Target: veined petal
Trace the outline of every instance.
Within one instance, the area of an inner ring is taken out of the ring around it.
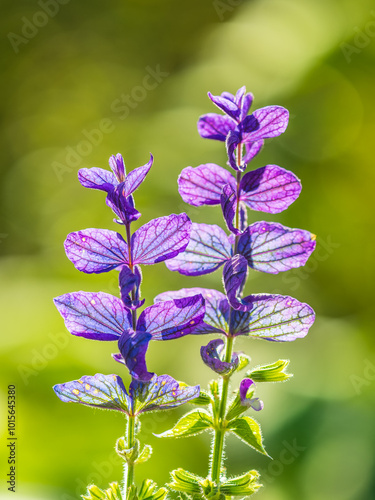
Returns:
[[[230,231],[236,235],[240,233],[240,230],[236,228],[233,224],[234,219],[236,214],[236,209],[237,201],[236,190],[230,185],[228,184],[223,187],[221,195],[221,206],[224,218],[227,226]]]
[[[53,389],[61,401],[66,402],[73,402],[80,403],[84,405],[96,408],[115,410],[129,414],[131,410],[131,402],[123,383],[122,379],[116,375],[109,375],[97,374],[93,376],[83,376],[81,379],[65,383],[55,385]]]
[[[64,245],[67,257],[69,258],[77,269],[86,273],[99,273],[106,272],[128,263],[128,249],[125,241],[120,234],[110,230],[89,228],[81,231],[71,233],[68,235]]]
[[[145,358],[148,346],[152,336],[150,333],[144,332],[135,332],[132,330],[128,330],[123,332],[118,342],[119,349],[131,376],[136,379],[144,381],[148,381],[153,377],[154,373],[148,372]]]
[[[214,271],[224,264],[227,259],[231,257],[232,247],[225,232],[219,226],[193,223],[189,243],[185,251],[166,263],[167,267],[172,271],[177,271],[182,274],[192,276],[210,273]]]
[[[211,205],[216,205],[220,204],[220,198],[222,187],[227,184],[236,187],[236,181],[230,172],[215,164],[209,163],[198,166],[197,168],[188,167],[182,170],[178,180],[179,192],[184,202],[194,206]]]
[[[145,309],[141,314],[138,320],[137,327],[137,332],[147,332],[151,334],[153,340],[168,340],[191,334],[198,324],[202,323],[205,314],[204,303],[204,299],[200,294],[195,296],[159,302]]]
[[[243,158],[243,162],[244,164],[248,164],[261,150],[264,144],[264,140],[258,140],[260,141],[250,142],[245,144],[245,154]]]
[[[125,196],[129,196],[141,185],[149,171],[153,163],[153,157],[151,153],[149,162],[144,165],[133,170],[127,175],[125,180],[124,185]]]
[[[116,177],[119,183],[124,181],[126,176],[126,170],[124,161],[122,155],[119,153],[115,155],[112,155],[109,159],[109,165],[111,169]]]
[[[232,119],[230,117],[212,113],[203,115],[199,118],[198,123],[198,131],[201,137],[211,139],[218,140],[224,142],[229,131],[234,129],[236,126],[236,122]]]
[[[205,308],[204,323],[197,325],[192,334],[222,333],[226,334],[228,331],[229,305],[226,296],[217,290],[194,287],[196,288],[186,288],[176,291],[170,291],[162,293],[156,296],[154,300],[156,302],[182,298],[200,294],[202,295],[205,301]]]
[[[267,165],[256,170],[246,173],[241,180],[240,187],[240,200],[244,202],[250,209],[270,213],[278,213],[284,210],[297,199],[301,191],[301,184],[299,180],[293,173],[282,168],[276,165]]]
[[[289,116],[289,111],[280,106],[268,106],[254,111],[253,114],[246,117],[242,124],[242,142],[252,142],[263,139],[276,137],[282,134],[286,129],[288,124]],[[258,123],[257,127],[251,117],[254,117]]]
[[[291,341],[306,336],[315,319],[314,311],[308,304],[299,302],[298,300],[288,296],[265,294],[260,294],[256,295],[250,295],[242,300],[248,304],[249,312],[235,311],[235,333],[238,335],[247,335],[267,340],[278,341]]]
[[[250,267],[263,272],[274,274],[304,265],[314,249],[316,244],[314,235],[306,230],[294,229],[289,228],[277,223],[258,222],[248,227],[240,237],[238,244],[238,252],[246,258]]]
[[[133,235],[131,240],[133,264],[154,264],[174,257],[185,250],[189,242],[190,233],[192,224],[188,216],[184,213],[177,215],[173,214],[169,216],[159,218],[152,220],[137,230]]]
[[[214,96],[208,91],[208,96],[215,105],[225,113],[235,120],[238,119],[240,112],[238,105],[234,101],[233,96],[229,99],[225,94],[220,96]]]
[[[102,190],[108,192],[116,186],[119,183],[113,173],[107,170],[95,167],[91,168],[83,168],[78,171],[78,178],[81,185],[87,188]]]
[[[68,330],[71,334],[94,340],[108,340],[106,341],[118,340],[123,331],[131,328],[131,314],[124,306],[121,300],[109,294],[102,292],[94,293],[81,291],[66,294],[55,298],[54,302],[57,308],[64,319],[65,325]]]
[[[148,382],[133,380],[130,386],[129,391],[135,405],[135,415],[149,411],[170,409],[177,407],[198,397],[200,392],[199,386],[190,387],[178,382],[168,375],[163,375],[159,376],[155,376]]]

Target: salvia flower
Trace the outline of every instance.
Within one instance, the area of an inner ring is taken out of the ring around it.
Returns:
[[[151,379],[152,373],[147,372],[145,360],[146,351],[150,340],[165,340],[177,338],[191,333],[197,325],[201,323],[204,317],[204,300],[201,295],[186,297],[155,304],[144,309],[137,320],[136,329],[133,329],[131,312],[119,298],[103,292],[84,292],[80,291],[66,294],[55,298],[54,301],[57,308],[64,319],[65,325],[71,334],[93,340],[108,341],[118,341],[119,347],[123,360],[133,377],[145,380]],[[123,361],[117,355],[116,360]]]
[[[214,104],[224,111],[225,115],[211,113],[201,116],[198,122],[198,131],[201,137],[226,142],[228,157],[228,164],[235,170],[243,171],[250,160],[258,154],[263,145],[264,139],[276,137],[282,134],[287,128],[289,117],[288,111],[280,106],[269,106],[255,110],[252,114],[248,115],[253,99],[252,94],[246,92],[246,88],[242,87],[237,92],[235,96],[227,92],[222,93],[221,96],[214,96],[210,93],[207,94]],[[236,160],[235,155],[236,148],[246,145],[246,153],[239,166]]]
[[[199,393],[199,386],[190,387],[178,382],[168,375],[154,376],[149,382],[131,381],[128,393],[121,378],[116,375],[109,375],[97,374],[93,376],[84,376],[78,380],[55,385],[53,389],[62,402],[73,402],[96,408],[120,411],[130,416],[136,416],[142,413],[159,410],[165,410],[177,407],[198,397]]]
[[[225,375],[235,370],[239,363],[239,358],[237,353],[233,353],[232,357],[231,362],[227,362],[223,360],[224,343],[222,339],[216,339],[209,342],[206,346],[202,346],[200,351],[203,362],[215,372],[221,375]]]

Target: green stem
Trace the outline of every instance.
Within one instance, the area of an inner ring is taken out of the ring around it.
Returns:
[[[221,398],[217,421],[217,427],[215,431],[215,439],[213,445],[211,473],[211,479],[220,489],[220,474],[223,457],[224,442],[225,434],[225,414],[227,403],[229,383],[229,376],[223,376]],[[227,337],[225,361],[227,362],[231,362],[234,338],[235,337]]]
[[[129,488],[133,485],[134,481],[134,463],[128,462],[125,466],[125,489],[124,487],[125,498],[129,498],[128,497]],[[135,421],[136,417],[131,415],[128,417],[127,430],[127,449],[132,448],[135,444]]]

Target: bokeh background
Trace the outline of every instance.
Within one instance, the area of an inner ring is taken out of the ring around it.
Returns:
[[[192,0],[183,3],[170,0],[2,1],[2,100],[0,229],[1,273],[0,499],[11,497],[6,488],[6,394],[8,383],[17,385],[17,500],[72,500],[84,493],[86,484],[93,481],[102,487],[122,477],[122,468],[113,451],[114,441],[124,433],[123,416],[59,402],[50,387],[86,374],[122,372],[109,356],[116,346],[69,336],[51,298],[76,290],[117,292],[116,273],[94,276],[79,274],[65,256],[62,243],[67,233],[88,227],[116,228],[102,193],[83,189],[76,180],[79,167],[106,166],[110,155],[121,151],[129,170],[146,163],[151,151],[156,162],[135,199],[144,221],[184,210],[194,221],[222,224],[219,208],[194,209],[181,202],[175,181],[182,168],[210,162],[226,165],[223,144],[200,139],[195,129],[199,114],[216,111],[205,93],[235,92],[242,84],[255,94],[255,107],[277,103],[290,109],[291,121],[285,135],[270,141],[251,166],[275,163],[296,173],[304,183],[301,197],[284,213],[270,217],[253,211],[250,222],[264,218],[317,233],[317,248],[306,267],[275,276],[252,272],[246,291],[287,293],[314,306],[317,322],[304,340],[283,344],[242,339],[238,346],[251,355],[254,365],[288,357],[294,378],[286,384],[258,385],[258,394],[266,404],[258,416],[272,462],[234,439],[227,439],[228,473],[240,473],[253,467],[261,470],[265,487],[256,496],[261,500],[368,500],[375,498],[374,460],[375,430],[374,422],[375,350],[373,325],[374,253],[373,214],[374,210],[375,58],[375,4],[369,0]],[[207,472],[208,436],[198,436],[187,440],[161,441],[152,435],[170,427],[181,413],[177,410],[144,418],[141,437],[155,448],[153,458],[137,469],[137,478],[151,477],[163,485],[170,469],[180,466],[204,476]],[[151,343],[147,363],[156,373],[168,373],[191,384],[206,384],[212,375],[199,358],[200,338],[189,337],[167,343]],[[221,287],[220,272],[201,278],[183,278],[160,264],[144,269],[143,294],[149,305],[156,293],[185,286]]]

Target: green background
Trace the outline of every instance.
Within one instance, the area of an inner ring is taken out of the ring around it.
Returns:
[[[137,208],[142,212],[142,224],[155,217],[186,211],[194,221],[223,224],[219,208],[185,206],[178,194],[176,180],[182,168],[210,162],[226,165],[224,144],[200,139],[195,127],[199,115],[216,110],[205,93],[235,92],[242,85],[255,94],[255,108],[276,103],[290,109],[291,118],[286,134],[268,142],[251,167],[274,163],[293,171],[304,183],[300,198],[284,213],[273,216],[252,212],[248,221],[271,220],[317,233],[317,249],[305,267],[275,276],[252,272],[245,291],[287,293],[314,306],[317,322],[305,339],[283,344],[241,339],[237,346],[250,354],[254,365],[288,357],[294,378],[284,384],[258,384],[257,394],[266,406],[256,417],[262,426],[265,444],[273,462],[232,438],[226,446],[228,473],[240,473],[258,467],[263,473],[265,486],[256,496],[261,500],[369,500],[375,498],[374,465],[375,428],[374,424],[375,350],[373,337],[374,241],[373,233],[375,100],[374,96],[375,6],[370,0],[257,0],[199,0],[65,1],[43,16],[42,1],[2,1],[2,131],[0,135],[1,179],[0,273],[1,277],[0,498],[11,498],[4,481],[8,471],[6,441],[6,395],[8,383],[17,385],[17,492],[12,498],[60,500],[77,499],[91,480],[103,487],[113,480],[121,480],[122,468],[113,451],[114,441],[124,433],[123,416],[60,402],[53,392],[52,385],[99,372],[128,374],[109,357],[115,346],[69,336],[51,298],[76,290],[117,292],[116,273],[89,276],[78,272],[64,255],[63,242],[68,232],[89,227],[116,228],[102,193],[83,189],[76,179],[79,167],[106,166],[110,155],[121,151],[129,171],[147,162],[151,151],[156,161],[136,197]],[[153,459],[136,469],[137,480],[150,476],[163,485],[173,467],[184,467],[203,476],[207,474],[208,435],[178,441],[159,440],[152,435],[169,428],[181,413],[177,410],[145,417],[141,438],[155,447]],[[200,360],[199,347],[209,339],[190,338],[150,344],[148,366],[159,374],[166,373],[192,384],[206,384],[212,375]],[[161,264],[144,268],[143,294],[149,306],[157,293],[186,286],[221,287],[220,272],[197,278],[183,278]],[[150,70],[163,72],[154,89],[144,89]],[[131,107],[124,101],[132,95]]]

